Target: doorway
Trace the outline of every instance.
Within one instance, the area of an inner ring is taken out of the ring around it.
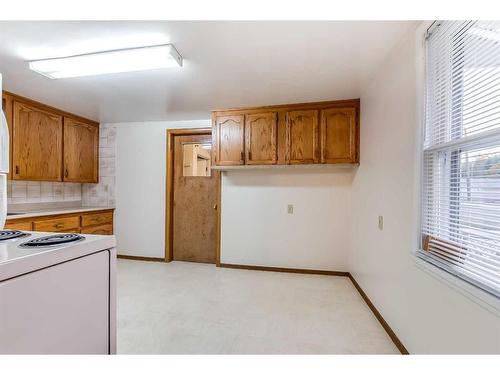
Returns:
[[[211,167],[212,143],[211,129],[171,129],[167,131],[167,174],[166,247],[166,261],[174,260],[207,263],[218,263],[216,250],[217,224],[216,216],[218,183],[218,172],[212,171]]]

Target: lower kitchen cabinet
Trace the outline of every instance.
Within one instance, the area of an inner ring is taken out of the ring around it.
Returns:
[[[82,228],[81,233],[84,234],[106,235],[112,235],[113,233],[113,225],[111,224],[104,224],[102,225],[98,225],[87,227]]]
[[[10,223],[7,221],[6,225],[4,226],[8,229],[12,230],[27,231],[31,231],[32,229],[32,222],[30,221],[25,221]]]
[[[33,231],[50,232],[59,232],[77,229],[80,227],[80,216],[70,216],[68,217],[62,217],[54,219],[44,220],[35,220],[33,223]]]
[[[113,215],[114,209],[103,209],[105,210],[73,213],[54,215],[48,215],[19,219],[7,219],[5,227],[12,230],[49,232],[72,233],[111,235],[113,234]]]

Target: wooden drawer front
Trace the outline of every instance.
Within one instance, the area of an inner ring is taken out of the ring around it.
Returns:
[[[56,219],[37,221],[34,222],[34,231],[60,232],[67,231],[73,229],[78,229],[80,226],[80,216],[75,216],[73,217],[67,217]]]
[[[10,223],[10,225],[7,221],[6,226],[5,224],[6,229],[15,230],[26,231],[30,231],[31,229],[32,222],[30,221],[26,221],[28,222],[24,222]]]
[[[102,224],[104,225],[99,225],[95,226],[82,228],[81,233],[84,234],[106,235],[112,235],[113,233],[113,225],[111,224]]]
[[[82,215],[82,226],[85,227],[85,226],[98,225],[112,223],[113,219],[113,213],[111,212],[106,212],[102,213],[89,214],[86,214]]]

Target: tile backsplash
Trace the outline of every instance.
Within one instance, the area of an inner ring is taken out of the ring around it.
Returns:
[[[82,199],[82,184],[78,183],[58,182],[44,182],[22,181],[8,181],[7,197],[8,203],[34,203],[47,202],[70,201],[78,201]]]
[[[95,184],[87,184],[63,182],[45,182],[23,181],[8,181],[7,198],[9,204],[30,203],[38,203],[80,201],[82,206],[93,206],[114,207],[115,203],[115,194],[114,196],[115,185],[116,127],[114,125],[102,124],[100,128],[99,155],[99,183]]]
[[[101,124],[100,129],[99,156],[99,184],[82,184],[82,202],[83,206],[98,206],[115,207],[115,194],[116,142],[116,126],[112,124]]]

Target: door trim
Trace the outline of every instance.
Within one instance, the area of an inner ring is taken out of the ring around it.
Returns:
[[[173,259],[173,176],[174,178],[173,169],[174,140],[175,136],[188,135],[208,135],[212,136],[212,128],[208,127],[204,128],[180,129],[167,129],[166,170],[166,182],[165,221],[165,262],[171,262]],[[212,169],[212,173],[215,173],[216,185],[216,200],[215,214],[216,218],[215,237],[216,266],[220,266],[220,212],[221,172]]]

